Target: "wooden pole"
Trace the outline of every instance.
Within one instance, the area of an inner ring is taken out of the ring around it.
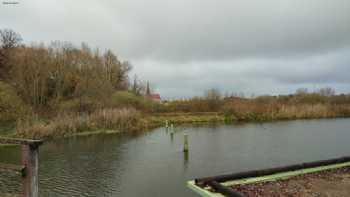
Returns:
[[[189,150],[188,137],[188,135],[187,134],[184,134],[184,143],[183,150],[186,154]]]
[[[22,176],[22,191],[23,197],[38,197],[39,195],[39,191],[38,166],[39,162],[38,158],[39,152],[38,145],[36,144],[32,144],[30,145],[22,145],[22,165],[26,167],[25,168],[24,176]]]
[[[38,157],[39,153],[39,146],[44,142],[41,140],[19,139],[17,138],[6,138],[0,137],[0,144],[16,144],[21,145],[22,153],[21,157],[21,161],[22,165],[20,166],[6,165],[6,170],[12,170],[20,172],[22,176],[22,197],[38,197],[39,193],[38,167],[39,163]]]
[[[167,119],[165,122],[165,129],[166,133],[168,133],[169,125],[169,123]]]
[[[170,137],[173,142],[174,136],[174,132],[172,130],[170,133]]]

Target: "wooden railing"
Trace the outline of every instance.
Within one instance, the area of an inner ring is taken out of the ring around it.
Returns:
[[[0,163],[0,171],[8,171],[21,174],[22,180],[22,197],[38,197],[38,190],[39,184],[38,175],[39,159],[38,161],[39,151],[39,147],[44,141],[40,140],[16,139],[14,138],[0,138],[0,144],[12,144],[21,145],[21,165],[5,164]]]

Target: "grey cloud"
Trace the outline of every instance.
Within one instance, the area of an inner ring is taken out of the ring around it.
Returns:
[[[136,13],[131,12],[132,23],[139,28],[139,42],[135,45],[131,45],[129,53],[139,58],[146,57],[174,61],[191,61],[233,59],[243,57],[261,57],[301,56],[326,52],[340,47],[349,46],[350,42],[349,34],[350,28],[347,24],[350,19],[350,1],[333,1],[314,0],[308,1],[298,0],[288,1],[284,0],[252,1],[195,1],[180,0],[170,4],[169,1],[151,1],[155,3],[147,7],[138,6],[134,7]]]
[[[350,1],[346,0],[234,0],[150,0],[146,1],[134,0],[103,1],[63,0],[59,1],[49,0],[17,0],[21,3],[17,6],[0,5],[0,28],[11,28],[21,33],[26,42],[59,40],[68,41],[78,44],[83,41],[89,43],[92,47],[111,48],[123,59],[130,60],[134,66],[134,72],[144,79],[150,81],[164,97],[177,97],[198,95],[208,88],[213,87],[220,88],[223,92],[228,91],[262,94],[271,93],[289,93],[299,87],[334,86],[339,91],[350,91],[350,81],[347,75],[350,70]]]
[[[315,83],[313,84],[342,83],[350,83],[350,79],[348,73],[350,73],[350,50],[349,49],[345,50],[337,50],[331,53],[306,58],[302,59],[292,60],[270,60],[267,65],[261,66],[253,72],[253,76],[258,77],[262,77],[275,79],[277,83],[292,84]]]
[[[136,66],[135,71],[142,77],[150,80],[154,83],[157,90],[170,97],[202,95],[205,90],[212,87],[220,89],[224,93],[238,93],[243,92],[248,95],[253,94],[257,95],[262,94],[285,94],[293,92],[298,88],[305,87],[312,89],[330,86],[335,88],[339,92],[350,92],[350,79],[347,74],[350,73],[350,50],[340,50],[332,53],[295,59],[271,59],[262,58],[207,62],[185,63],[180,64],[176,63],[164,65],[164,62],[143,62],[143,67]],[[158,71],[155,73],[151,68],[151,67]]]
[[[243,57],[290,56],[308,55],[332,50],[350,45],[350,11],[350,1],[344,0],[269,0],[263,1],[245,0],[235,1],[221,0],[217,1],[209,0],[157,0],[141,1],[135,0],[109,1],[89,1],[77,0],[73,1],[33,0],[26,1],[22,0],[18,7],[1,5],[1,23],[7,26],[13,26],[27,35],[34,40],[60,39],[78,41],[88,41],[96,45],[102,45],[110,47],[121,53],[125,58],[134,59],[150,58],[168,61],[194,61],[232,59]]]

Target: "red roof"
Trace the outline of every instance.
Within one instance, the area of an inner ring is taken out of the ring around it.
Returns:
[[[151,97],[149,98],[156,100],[161,100],[161,98],[159,94],[152,94],[148,96]]]

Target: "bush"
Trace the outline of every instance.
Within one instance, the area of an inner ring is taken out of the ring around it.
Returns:
[[[90,113],[103,106],[104,105],[87,97],[85,98],[80,99],[76,98],[72,99],[63,101],[57,104],[58,106],[58,111],[62,113],[63,112],[86,112]]]
[[[5,83],[1,82],[0,83],[0,122],[13,122],[17,120],[18,119],[23,118],[31,112],[30,107],[24,103],[22,99],[18,96],[15,90],[9,85]]]
[[[323,103],[321,104],[328,103],[326,102],[330,99],[325,96],[321,95],[317,93],[309,93],[307,94],[303,94],[295,95],[294,98],[294,103],[297,104],[316,104]]]
[[[112,95],[111,102],[112,107],[132,107],[143,111],[152,112],[159,111],[160,107],[160,104],[155,102],[148,98],[141,96],[136,95],[133,93],[129,91],[117,91]]]

